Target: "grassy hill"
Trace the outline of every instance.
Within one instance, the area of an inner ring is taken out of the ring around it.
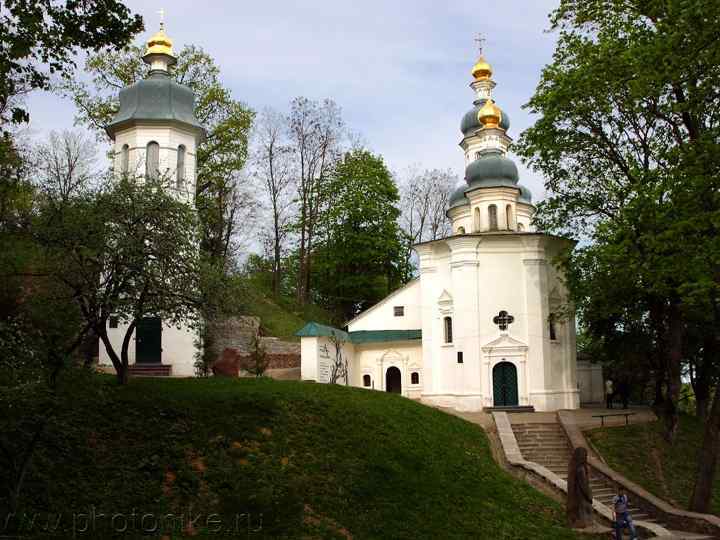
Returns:
[[[190,529],[200,538],[415,538],[570,539],[578,536],[565,528],[562,507],[499,468],[493,461],[485,435],[479,427],[396,395],[353,388],[287,381],[211,379],[136,379],[128,387],[118,387],[109,376],[63,382],[65,399],[50,411],[51,422],[34,458],[19,509],[25,513],[62,514],[63,536],[70,537],[73,511],[77,526],[84,526],[91,511],[97,516],[89,536],[112,538],[111,515],[117,514],[115,525],[126,524],[134,512],[136,528],[142,515],[147,513],[146,526],[152,525],[154,516],[173,514],[163,521],[168,529],[181,529],[180,514],[197,518]],[[180,537],[180,532],[165,531],[165,538]],[[237,526],[241,533],[227,531]]]
[[[681,419],[676,443],[671,446],[663,440],[661,421],[618,427],[593,429],[587,433],[593,444],[610,466],[659,497],[681,508],[687,508],[695,480],[698,452],[702,443],[704,426],[695,416],[683,415]],[[713,492],[712,512],[720,516],[720,479],[716,479]]]
[[[267,334],[284,340],[295,341],[299,339],[294,334],[310,320],[326,324],[333,324],[332,315],[322,308],[313,304],[309,304],[305,306],[299,306],[287,299],[274,299],[257,288],[249,287],[245,296],[245,309],[248,315],[253,315],[261,318],[261,326]]]

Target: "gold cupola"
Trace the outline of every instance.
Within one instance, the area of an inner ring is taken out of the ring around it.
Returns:
[[[492,75],[492,68],[489,63],[485,60],[484,56],[481,55],[477,62],[473,67],[471,73],[475,80],[489,80]]]
[[[502,110],[496,105],[492,99],[488,99],[478,112],[478,121],[482,124],[484,128],[499,128],[502,120]]]
[[[143,60],[147,63],[153,65],[157,59],[163,59],[165,64],[169,66],[176,63],[176,59],[173,52],[173,43],[170,37],[165,32],[163,23],[161,23],[159,31],[148,40],[145,55],[144,53]]]

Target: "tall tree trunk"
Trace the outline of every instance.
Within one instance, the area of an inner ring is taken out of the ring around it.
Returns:
[[[129,344],[137,324],[137,319],[134,319],[128,327],[124,336],[121,349],[121,358],[123,369],[123,376],[119,378],[120,384],[127,384],[129,372],[129,363],[128,358]]]
[[[691,511],[706,513],[709,512],[717,466],[718,456],[720,449],[720,386],[717,386],[708,420],[705,424],[705,429],[703,443],[699,452],[696,479],[689,506]]]
[[[298,268],[296,286],[296,300],[299,305],[304,305],[304,292],[303,292],[305,281],[304,275],[305,275],[304,271],[306,252],[306,247],[305,245],[306,239],[305,235],[306,231],[306,209],[302,207],[301,212],[300,228],[301,232],[300,243],[298,257]]]
[[[678,403],[681,391],[681,365],[683,353],[682,347],[683,341],[683,331],[682,318],[678,301],[672,301],[668,311],[668,349],[666,355],[667,390],[663,410],[663,419],[665,427],[664,438],[668,443],[673,444],[675,440],[679,423],[679,416]]]
[[[711,400],[711,392],[717,369],[716,364],[718,356],[717,338],[709,329],[703,340],[703,352],[700,364],[696,366],[694,375],[691,379],[696,402],[696,415],[703,423],[707,418]]]
[[[273,204],[274,210],[273,209],[274,215],[273,217],[274,221],[274,238],[273,261],[273,281],[272,285],[274,298],[278,298],[280,295],[281,265],[281,247],[280,228],[278,211],[276,202],[274,200]]]
[[[115,370],[117,379],[120,384],[127,384],[127,368],[123,363],[121,359],[117,354],[112,345],[107,334],[106,325],[96,326],[95,330],[106,349]]]

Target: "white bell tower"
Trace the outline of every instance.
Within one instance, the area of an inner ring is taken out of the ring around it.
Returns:
[[[180,198],[190,203],[194,200],[196,185],[196,149],[205,136],[205,131],[194,115],[194,95],[191,89],[174,81],[170,74],[170,68],[176,63],[172,40],[166,35],[162,21],[160,30],[148,40],[143,60],[150,68],[147,77],[120,91],[120,105],[118,113],[106,129],[114,144],[114,170],[117,175],[126,175],[138,178],[158,176],[166,180],[168,187]]]

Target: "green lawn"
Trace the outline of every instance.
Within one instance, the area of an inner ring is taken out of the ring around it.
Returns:
[[[697,455],[703,438],[703,425],[694,416],[684,415],[681,418],[677,442],[670,447],[661,436],[662,427],[660,422],[596,429],[586,432],[593,444],[610,466],[657,496],[682,508],[686,508],[693,488],[696,471]],[[713,514],[720,514],[720,480],[716,479],[712,507]]]
[[[331,315],[318,306],[311,304],[299,307],[287,299],[279,299],[275,300],[258,290],[251,289],[246,292],[246,306],[247,314],[260,317],[263,330],[269,335],[290,341],[299,341],[295,333],[311,320],[325,324],[333,324]]]
[[[78,514],[75,528],[84,529],[87,509],[94,509],[96,516],[94,537],[111,538],[110,515],[120,513],[116,526],[135,521],[137,527],[143,514],[174,514],[167,522],[176,527],[182,512],[197,517],[194,528],[202,538],[390,538],[569,539],[578,537],[564,527],[564,513],[561,506],[500,469],[493,461],[485,434],[477,426],[398,396],[352,388],[288,381],[209,379],[136,379],[123,389],[106,376],[65,383],[65,399],[52,411],[52,423],[33,461],[21,503],[21,512],[62,513],[67,538],[73,511]],[[214,527],[232,527],[239,521],[242,534],[212,532]],[[247,532],[247,514],[256,532]],[[8,430],[8,418],[0,420]]]

